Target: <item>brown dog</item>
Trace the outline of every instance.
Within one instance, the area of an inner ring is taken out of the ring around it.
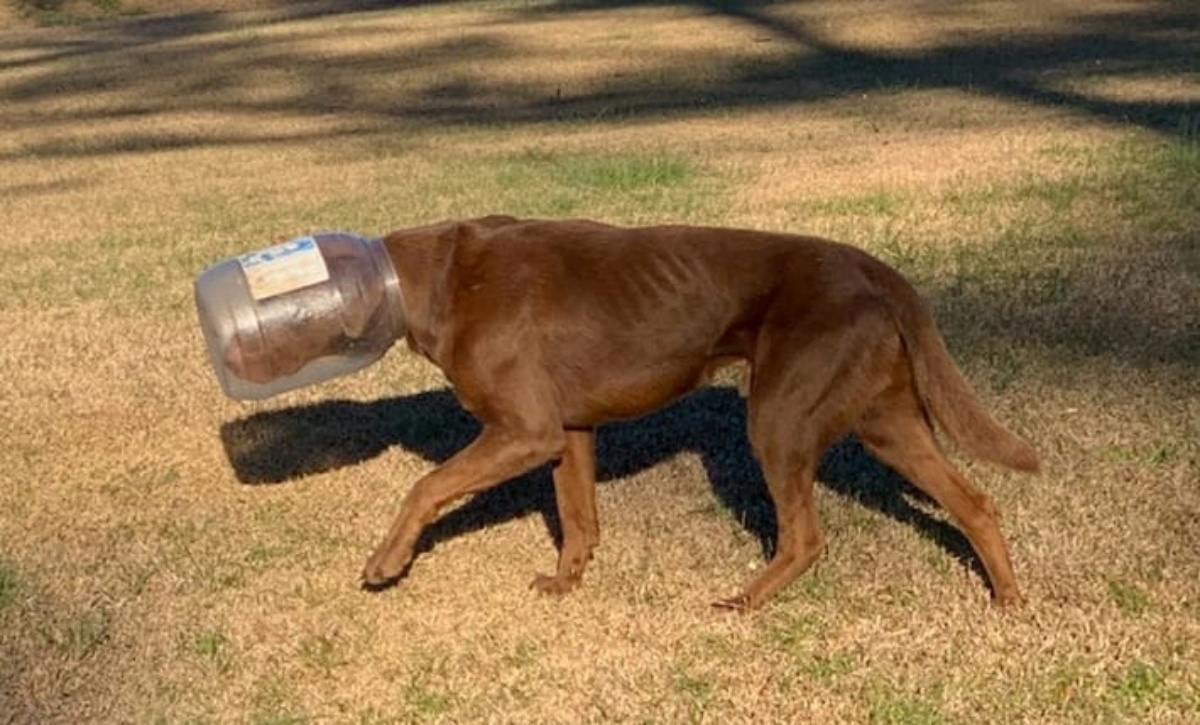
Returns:
[[[578,584],[600,536],[595,503],[594,429],[600,423],[640,416],[671,402],[705,382],[714,368],[730,362],[748,362],[748,436],[777,510],[777,548],[768,566],[737,596],[717,603],[730,608],[755,608],[810,567],[824,546],[813,500],[813,478],[824,449],[848,433],[856,433],[868,450],[951,512],[982,561],[998,605],[1019,603],[1021,598],[991,500],[949,465],[933,435],[932,419],[966,452],[1019,470],[1036,471],[1039,462],[1031,447],[988,416],[953,361],[917,293],[896,271],[858,249],[815,238],[727,229],[687,227],[622,228],[584,221],[524,221],[502,216],[396,231],[383,240],[400,276],[408,343],[444,370],[464,407],[484,424],[477,440],[415,483],[389,533],[366,563],[362,578],[369,587],[394,583],[410,562],[420,533],[450,501],[495,485],[550,461],[563,538],[556,574],[539,576],[533,584],[543,592],[564,593]]]

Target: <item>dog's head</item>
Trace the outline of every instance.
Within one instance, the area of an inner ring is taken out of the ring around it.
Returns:
[[[314,259],[295,264],[297,286],[279,282],[270,276],[285,277],[294,270],[269,270],[261,274],[253,268],[254,254],[215,265],[196,281],[196,301],[211,360],[225,391],[235,398],[261,398],[351,372],[377,359],[405,330],[395,273],[379,241],[336,232],[312,236]],[[270,255],[270,249],[255,255]],[[301,269],[306,262],[312,269]]]

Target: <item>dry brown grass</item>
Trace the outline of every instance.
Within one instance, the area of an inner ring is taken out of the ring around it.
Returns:
[[[156,15],[81,26],[0,31],[0,341],[0,720],[19,722],[949,722],[1194,722],[1200,705],[1200,364],[1197,19],[1185,2],[933,3],[913,2],[603,4],[498,2],[413,5],[357,13],[341,3]],[[1039,444],[1047,471],[1034,479],[962,462],[998,502],[1030,605],[1017,613],[994,613],[962,540],[942,515],[847,444],[827,460],[819,502],[831,543],[819,566],[758,615],[731,618],[708,608],[759,566],[771,522],[743,443],[737,397],[725,387],[701,393],[665,414],[604,431],[599,501],[604,541],[582,590],[561,601],[535,597],[525,585],[554,564],[546,475],[538,473],[450,512],[400,587],[377,595],[358,590],[354,575],[413,479],[470,437],[472,426],[430,366],[398,351],[362,374],[251,407],[224,400],[206,365],[190,299],[193,276],[216,259],[317,227],[376,232],[439,218],[494,211],[730,224],[823,233],[867,246],[906,269],[928,295],[958,356],[996,414]]]

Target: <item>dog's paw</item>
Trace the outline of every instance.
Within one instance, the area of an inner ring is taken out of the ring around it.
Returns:
[[[381,591],[395,585],[399,579],[398,575],[389,576],[382,571],[368,565],[362,572],[360,576],[360,582],[363,589],[370,591]]]
[[[734,597],[714,601],[711,606],[715,609],[745,613],[753,610],[754,607],[745,593]]]
[[[992,597],[992,605],[999,609],[1011,611],[1025,606],[1026,600],[1022,594],[1016,590],[1007,592],[997,593]]]
[[[368,558],[361,575],[361,581],[363,588],[374,591],[385,589],[395,585],[402,577],[406,570],[409,557],[396,555],[388,548],[381,547]]]
[[[553,575],[538,574],[531,583],[529,587],[545,595],[561,596],[567,594],[577,587],[580,581],[579,577],[565,577]]]

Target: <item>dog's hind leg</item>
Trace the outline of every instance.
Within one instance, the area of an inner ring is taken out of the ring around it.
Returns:
[[[775,551],[765,570],[749,583],[739,596],[715,603],[721,608],[754,609],[811,567],[825,546],[813,495],[815,473],[824,449],[848,432],[866,404],[883,386],[885,363],[900,353],[900,340],[884,307],[868,303],[809,313],[825,324],[791,320],[760,339],[748,405],[749,436],[776,510],[777,532]]]
[[[566,443],[561,460],[554,466],[553,475],[556,501],[562,534],[557,571],[554,575],[537,575],[531,586],[546,594],[565,594],[578,585],[595,548],[599,542],[599,529],[595,497],[595,433],[593,429],[566,431]]]
[[[793,581],[816,561],[824,547],[824,537],[820,527],[813,497],[813,482],[815,466],[806,464],[792,470],[767,463],[763,467],[770,494],[775,506],[778,525],[775,550],[765,570],[746,586],[742,593],[734,597],[717,601],[714,606],[727,609],[746,610],[757,608],[778,591]]]
[[[858,434],[865,447],[876,457],[930,496],[952,515],[980,558],[989,579],[995,604],[1002,606],[1022,604],[1023,599],[1015,579],[1006,545],[998,524],[998,515],[990,498],[964,478],[945,457],[939,446],[915,392],[906,363],[902,363],[896,370],[896,383],[881,395],[858,427]]]

